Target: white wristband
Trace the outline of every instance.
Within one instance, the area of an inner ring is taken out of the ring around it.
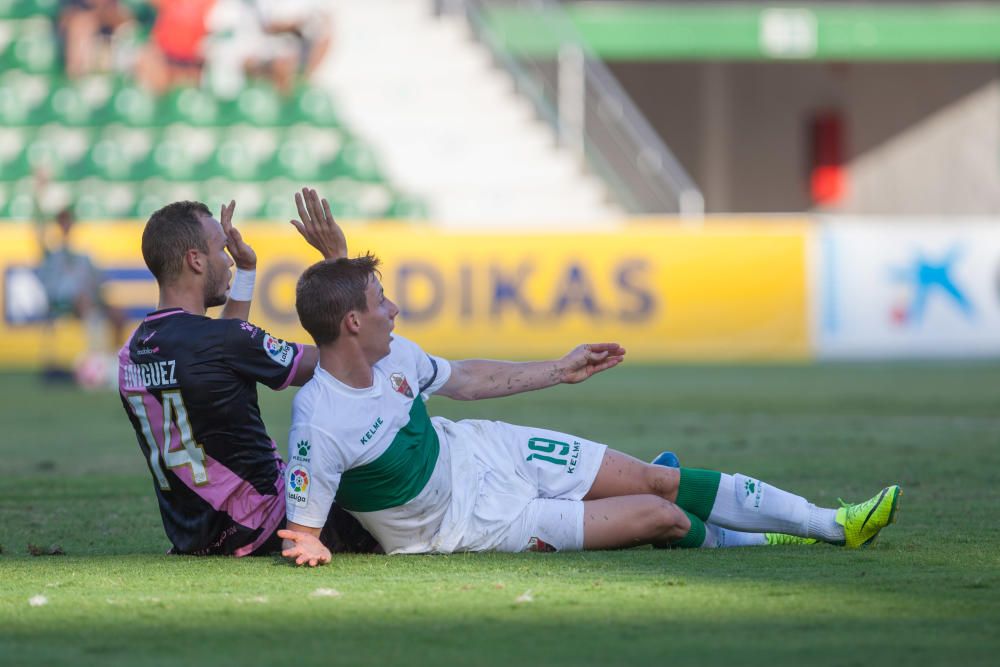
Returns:
[[[235,301],[241,301],[248,302],[252,300],[256,271],[254,270],[244,270],[237,268],[235,274],[232,285],[229,292],[229,298]]]

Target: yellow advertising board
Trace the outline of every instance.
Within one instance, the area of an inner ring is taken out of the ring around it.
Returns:
[[[559,356],[580,342],[617,341],[627,348],[631,360],[732,360],[803,359],[811,356],[806,260],[808,221],[728,221],[689,227],[665,219],[624,224],[606,231],[583,232],[531,231],[457,231],[413,223],[345,224],[352,254],[372,250],[382,259],[384,288],[401,310],[396,330],[437,354],[454,358],[474,356],[519,359]],[[319,257],[288,224],[243,223],[242,230],[259,255],[257,286],[251,319],[276,335],[293,340],[308,340],[294,316],[294,283],[303,269]],[[18,317],[19,278],[39,257],[32,227],[7,223],[0,227],[0,266],[3,272],[4,319],[1,327],[0,366],[35,366],[47,348],[57,347],[61,357],[70,358],[84,348],[74,324],[58,335],[43,334],[42,325]],[[107,300],[138,313],[155,307],[156,289],[140,258],[140,223],[84,224],[75,232],[74,247],[87,253],[108,273]]]

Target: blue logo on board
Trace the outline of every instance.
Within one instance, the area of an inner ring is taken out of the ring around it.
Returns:
[[[953,277],[954,269],[962,254],[962,249],[957,245],[950,248],[944,256],[936,260],[930,259],[920,251],[907,266],[892,269],[891,276],[893,281],[904,285],[908,295],[893,307],[890,317],[897,326],[918,326],[922,321],[930,302],[934,300],[944,300],[970,320],[974,317],[974,308],[966,293]]]

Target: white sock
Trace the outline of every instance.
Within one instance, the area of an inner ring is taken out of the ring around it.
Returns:
[[[766,544],[766,536],[762,533],[750,533],[731,530],[716,525],[705,523],[706,535],[705,540],[701,548],[721,548],[755,546],[761,546]]]
[[[808,531],[807,537],[816,538],[826,542],[843,543],[845,539],[844,527],[835,522],[836,510],[832,509],[820,508],[810,503],[809,508]]]
[[[802,537],[809,536],[810,503],[803,498],[741,474],[732,475],[721,474],[720,484],[711,513],[707,522],[731,529],[757,533],[772,532],[785,533]]]

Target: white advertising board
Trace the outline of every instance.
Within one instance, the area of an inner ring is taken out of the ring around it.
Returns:
[[[919,220],[835,219],[825,221],[815,238],[814,263],[814,338],[819,358],[944,358],[1000,356],[1000,220]]]

